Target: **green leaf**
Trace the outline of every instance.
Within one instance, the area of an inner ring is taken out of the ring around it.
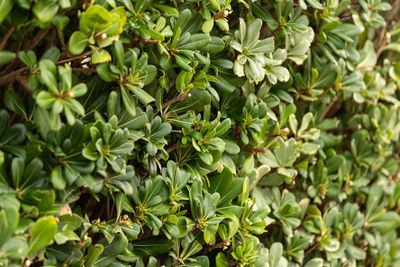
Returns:
[[[252,153],[248,158],[246,158],[243,164],[243,169],[244,173],[249,174],[253,172],[254,170],[254,157]]]
[[[1,241],[0,244],[0,255],[1,255],[6,258],[18,260],[24,257],[25,256],[24,254],[28,247],[27,243],[23,239],[14,237],[14,238],[9,239],[6,243],[5,242],[2,248],[1,245]]]
[[[47,59],[39,61],[40,76],[43,82],[49,89],[53,94],[57,94],[59,93],[57,83],[57,72],[55,64],[51,61]]]
[[[121,253],[126,249],[128,245],[128,241],[124,235],[120,234],[116,234],[112,241],[110,245],[104,247],[104,249],[102,253],[103,256],[111,256],[109,255],[115,256]]]
[[[22,51],[18,52],[18,56],[21,60],[23,62],[32,70],[33,69],[35,64],[36,64],[36,59],[37,61],[36,54],[31,50],[27,51]]]
[[[10,51],[4,50],[0,50],[0,67],[10,62],[15,59],[16,55],[16,54]]]
[[[198,152],[198,154],[201,160],[205,163],[209,165],[211,165],[213,162],[213,157],[211,153],[207,152]]]
[[[216,257],[215,259],[216,263],[216,267],[227,267],[229,266],[229,262],[226,256],[223,252],[219,252]]]
[[[178,43],[178,47],[176,48],[181,49],[194,50],[199,49],[207,45],[211,42],[211,38],[210,35],[203,33],[196,33],[191,36],[187,43],[183,45],[179,45],[179,41]]]
[[[231,171],[227,168],[223,168],[225,169],[218,175],[211,177],[210,178],[210,185],[209,192],[212,193],[217,192],[219,193],[221,197],[227,193],[229,191],[233,181],[233,175]]]
[[[20,203],[15,198],[2,193],[0,196],[0,249],[3,247],[1,251],[6,248],[2,245],[4,245],[14,233],[18,226],[19,218],[19,213]]]
[[[231,120],[228,118],[227,118],[216,127],[216,131],[215,135],[216,137],[220,137],[229,131],[229,130],[231,126]]]
[[[362,51],[363,59],[357,66],[357,68],[366,68],[373,67],[376,63],[377,59],[375,49],[373,44],[371,41],[367,40]]]
[[[321,3],[318,2],[320,1],[314,0],[306,0],[313,8],[318,9],[323,9],[323,7]]]
[[[172,110],[177,113],[183,113],[189,110],[196,110],[202,108],[211,102],[211,97],[209,93],[205,90],[197,89],[195,89],[190,92],[191,96],[175,105],[171,110]]]
[[[53,239],[57,231],[57,224],[56,219],[52,216],[45,216],[38,219],[32,227],[30,234],[30,240],[29,238],[28,248],[26,252],[27,255],[31,255],[48,246]]]
[[[59,58],[60,56],[60,51],[57,47],[53,47],[49,49],[42,55],[41,60],[47,59],[50,60],[55,63]]]
[[[59,166],[55,168],[54,168],[51,173],[51,181],[54,187],[55,188],[59,190],[64,190],[66,185],[66,181],[63,175],[62,170],[60,166]]]
[[[156,236],[148,239],[136,241],[135,240],[132,244],[134,253],[139,256],[143,257],[151,255],[157,255],[162,254],[166,252],[172,248],[174,244],[174,242],[163,237],[161,237]]]
[[[96,69],[97,73],[100,77],[102,79],[105,81],[109,82],[113,82],[117,80],[119,78],[118,75],[115,74],[110,71],[110,64],[108,63],[101,63],[96,66]]]
[[[101,6],[96,4],[96,5],[91,6],[84,12],[80,18],[80,31],[87,35],[99,32],[106,29],[111,26],[112,22],[111,14],[105,8]]]
[[[14,5],[14,1],[12,0],[0,0],[0,25],[8,15],[12,9],[13,5]],[[0,53],[0,58],[2,58],[1,54]]]
[[[45,109],[49,109],[52,108],[56,100],[54,96],[53,98],[53,95],[46,91],[42,91],[37,95],[36,100],[37,104],[41,107]]]
[[[88,251],[86,259],[85,266],[86,266],[90,267],[94,265],[96,261],[102,252],[103,252],[104,248],[102,244],[94,244],[96,245],[91,245],[88,247]]]
[[[39,21],[44,23],[50,21],[57,12],[59,7],[54,1],[48,0],[38,0],[40,1],[35,1],[35,3],[32,8],[33,12]]]
[[[4,103],[6,107],[10,110],[23,117],[27,120],[28,119],[27,116],[25,109],[25,107],[19,94],[17,94],[13,88],[12,88],[4,92]]]
[[[79,31],[75,31],[71,36],[69,41],[69,45],[68,48],[71,53],[75,55],[80,54],[84,51],[89,40],[87,36],[83,32]]]
[[[91,57],[92,64],[97,64],[111,61],[111,56],[109,52],[107,50],[103,49],[99,49],[94,52]]]
[[[114,43],[114,47],[115,55],[118,66],[123,66],[124,64],[124,50],[123,45],[121,41],[115,41]]]

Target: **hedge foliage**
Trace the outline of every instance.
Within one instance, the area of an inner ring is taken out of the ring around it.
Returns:
[[[0,260],[0,266],[202,266],[305,267],[366,266],[400,266],[400,157],[400,60],[400,1],[362,0],[231,0],[0,0]]]

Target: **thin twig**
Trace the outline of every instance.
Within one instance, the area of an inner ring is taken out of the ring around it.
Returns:
[[[306,256],[316,249],[317,247],[318,249],[318,243],[315,243],[314,245],[307,250],[304,254],[304,256]]]
[[[175,144],[173,145],[166,150],[166,151],[168,154],[174,151],[174,150],[183,148],[183,147],[177,144]]]
[[[396,0],[392,5],[392,6],[391,10],[387,13],[385,17],[386,25],[385,27],[377,30],[376,35],[374,42],[374,46],[377,47],[376,59],[377,57],[378,59],[383,50],[386,44],[390,41],[391,37],[391,35],[387,32],[391,30],[390,29],[393,21],[399,21],[400,17],[395,15],[399,12],[400,6],[400,0]]]
[[[29,70],[29,68],[28,67],[24,67],[12,72],[7,74],[3,76],[0,76],[0,86],[2,86],[6,84],[11,83],[15,81],[20,77],[22,73]],[[61,64],[73,61],[84,58],[85,57],[102,48],[104,47],[98,47],[94,49],[83,54],[73,57],[62,60],[57,61],[56,64]],[[85,71],[81,70],[84,68],[72,68],[76,71],[90,73],[92,73],[96,71],[93,69],[85,69]]]
[[[78,60],[90,55],[96,51],[105,47],[96,47],[96,48],[80,55],[73,57],[62,60],[57,61],[56,64],[60,64],[67,63],[73,61]]]
[[[250,152],[254,154],[257,153],[262,152],[260,153],[265,153],[266,151],[266,149],[265,148],[251,147],[240,147],[240,150],[243,151]]]
[[[75,251],[71,251],[73,252],[67,257],[67,259],[60,265],[63,266],[69,263],[70,259],[71,260],[75,253]],[[84,235],[82,239],[81,238],[81,243],[78,247],[78,249],[81,249],[85,244],[88,238],[87,235]]]
[[[342,132],[346,131],[357,130],[361,129],[361,125],[359,124],[355,125],[341,128],[336,128],[328,130],[330,132]]]
[[[392,5],[392,7],[390,11],[386,14],[385,19],[388,23],[388,24],[394,19],[396,18],[396,15],[400,8],[400,0],[396,0]],[[391,25],[387,25],[389,26]]]
[[[325,118],[328,113],[333,106],[341,95],[341,92],[339,92],[339,94],[338,92],[332,101],[331,101],[327,107],[322,115],[321,114],[320,121],[321,121]]]
[[[31,94],[34,92],[29,88],[29,87],[26,77],[18,76],[16,80],[17,80],[17,81],[22,87],[25,91]]]
[[[222,248],[223,248],[230,245],[230,241],[229,240],[225,240],[225,241],[220,242],[214,245],[205,247],[203,250],[203,255],[205,255],[209,253],[211,251],[215,249]]]
[[[213,16],[213,19],[216,20],[227,17],[229,13],[228,12],[227,10],[223,10]]]
[[[179,96],[172,99],[168,101],[162,105],[162,109],[163,109],[177,102],[183,101],[185,99],[191,97],[191,94],[189,93],[185,93],[180,95]],[[154,113],[154,115],[156,115],[161,111],[157,109]]]
[[[385,36],[383,40],[380,44],[377,50],[376,54],[376,58],[378,59],[380,55],[383,51],[384,48],[389,41],[390,41],[391,37],[390,33],[386,32]]]
[[[29,42],[30,44],[27,49],[27,50],[31,50],[35,48],[47,34],[50,31],[51,27],[44,29],[39,32],[32,41],[33,42]]]
[[[11,26],[7,31],[3,37],[0,43],[0,50],[2,50],[5,46],[9,38],[13,32],[14,32],[15,28],[14,26]]]
[[[185,99],[191,97],[191,94],[189,93],[185,93],[181,95],[168,101],[162,105],[162,108],[166,108],[166,107],[171,105],[177,102],[183,101]]]
[[[92,74],[90,73],[95,73],[98,71],[94,68],[83,68],[76,67],[72,68],[73,73],[74,72],[78,72]]]
[[[11,83],[17,80],[18,77],[25,71],[29,70],[28,66],[23,68],[19,69],[15,71],[0,77],[0,86],[3,86],[9,83]]]

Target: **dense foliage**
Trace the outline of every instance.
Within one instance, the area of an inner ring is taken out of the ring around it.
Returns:
[[[342,0],[170,0],[0,0],[0,266],[219,266],[319,267],[326,266],[400,266],[400,141],[400,23],[400,1],[362,0],[358,1]]]

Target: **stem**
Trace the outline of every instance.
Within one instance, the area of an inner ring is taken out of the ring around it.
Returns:
[[[225,248],[224,247],[229,245],[230,244],[229,240],[224,240],[226,241],[223,241],[214,245],[206,247],[203,250],[203,255],[205,255],[209,253],[211,251],[215,249],[221,248]]]
[[[5,84],[11,83],[17,80],[20,75],[21,74],[25,71],[29,70],[28,66],[23,68],[19,69],[15,71],[0,77],[0,86],[7,85]]]
[[[216,20],[227,17],[228,16],[228,12],[227,10],[223,10],[213,16],[213,19]]]
[[[191,97],[191,94],[190,93],[187,93],[183,94],[179,96],[168,101],[162,105],[162,108],[164,108],[173,104],[177,102],[179,102],[187,98]]]
[[[304,256],[306,256],[316,249],[318,247],[318,243],[315,243],[314,245],[307,250],[304,254]]]
[[[391,37],[390,33],[389,33],[385,31],[385,35],[383,40],[380,44],[377,50],[376,54],[376,58],[378,59],[381,53],[382,53],[385,46],[390,40]]]
[[[259,152],[264,153],[266,152],[266,149],[265,148],[251,147],[240,147],[240,150],[243,151],[252,152],[254,154]]]
[[[81,68],[77,67],[75,68],[76,67],[72,68],[72,71],[75,72],[87,73],[88,74],[95,73],[98,71],[94,68]]]
[[[93,53],[98,50],[103,48],[105,47],[96,47],[96,48],[92,50],[77,56],[69,58],[62,60],[57,61],[56,64],[61,64],[66,63],[80,59],[81,59],[92,54]]]
[[[179,96],[172,99],[168,101],[162,105],[162,109],[163,109],[177,102],[183,101],[185,99],[191,97],[191,94],[189,93],[185,93],[180,95]],[[160,111],[161,110],[157,110],[154,112],[154,116],[158,114]]]
[[[340,132],[352,130],[357,130],[361,129],[361,125],[360,124],[356,124],[358,125],[350,126],[337,129],[339,128],[337,128],[329,130],[331,132],[336,132],[340,131]]]
[[[392,20],[396,18],[396,13],[399,11],[400,7],[400,0],[396,0],[392,6],[392,8],[386,15],[385,19],[388,23],[388,26],[390,26],[389,24]]]
[[[166,151],[168,154],[174,151],[174,150],[183,148],[183,147],[177,144],[175,144],[173,145],[166,150]]]
[[[2,50],[5,46],[9,38],[13,32],[14,32],[15,28],[14,26],[11,26],[7,31],[3,37],[0,43],[0,50]]]
[[[31,50],[35,48],[47,34],[50,31],[51,27],[44,29],[39,32],[32,41],[30,46],[27,47],[27,50]]]
[[[73,252],[68,256],[68,258],[60,265],[63,266],[69,263],[70,259],[71,260],[75,253],[75,251],[71,251]],[[78,249],[81,249],[85,244],[88,238],[85,234],[81,240],[81,244],[78,247]]]
[[[336,102],[341,95],[341,92],[339,92],[339,94],[338,92],[332,101],[331,101],[327,107],[324,112],[321,116],[319,120],[322,121],[326,116],[332,107]]]

